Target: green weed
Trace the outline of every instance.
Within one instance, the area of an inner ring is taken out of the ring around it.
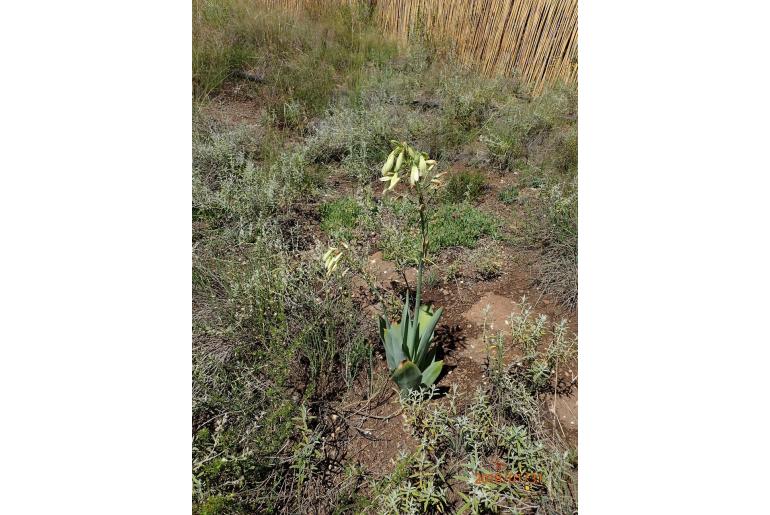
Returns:
[[[432,144],[440,150],[441,156],[478,138],[484,123],[489,117],[494,106],[513,93],[515,89],[515,83],[509,79],[483,79],[472,73],[464,72],[458,74],[456,66],[446,67],[439,71],[440,80],[434,95],[440,100],[440,110],[438,121],[432,132],[433,136]]]
[[[431,248],[435,251],[456,246],[474,248],[479,239],[485,236],[496,237],[499,233],[498,223],[487,214],[467,203],[443,205],[438,209],[435,216],[431,221]]]
[[[515,163],[515,168],[519,173],[519,185],[524,188],[542,188],[546,183],[546,178],[543,170],[539,167],[533,165],[525,160],[520,160]]]
[[[553,137],[553,150],[549,153],[547,161],[548,165],[553,169],[568,177],[572,177],[577,173],[578,159],[578,147],[577,126],[573,125],[555,133]]]
[[[425,277],[425,283],[426,287],[433,288],[439,285],[440,281],[440,276],[435,268],[431,267],[431,268],[427,270]]]
[[[463,202],[458,204],[445,204],[438,207],[428,223],[431,236],[429,243],[431,252],[437,253],[446,248],[455,247],[474,248],[481,237],[497,237],[499,233],[498,223],[484,212],[467,203]],[[414,217],[405,213],[406,200],[395,200],[383,204],[382,221],[383,221],[379,244],[385,259],[396,261],[400,265],[415,264],[418,250],[416,223]]]
[[[539,143],[553,128],[573,124],[576,119],[576,96],[574,90],[564,87],[554,87],[533,100],[513,98],[499,109],[486,123],[481,138],[488,148],[492,163],[505,170],[512,170],[516,161],[521,158],[536,157]]]
[[[464,260],[467,262],[469,268],[482,280],[490,280],[500,275],[503,269],[503,259],[499,248],[494,241],[486,240],[474,249],[470,251]]]
[[[333,237],[349,241],[352,237],[352,229],[356,227],[358,219],[362,211],[357,201],[353,198],[345,197],[322,205],[320,209],[321,217],[321,229],[325,231]]]
[[[509,186],[502,190],[498,194],[498,199],[502,202],[509,205],[515,203],[518,197],[519,193],[519,189],[515,186]]]
[[[486,188],[486,179],[483,173],[476,171],[463,170],[460,173],[452,175],[447,182],[444,192],[446,202],[461,202],[465,200],[472,202],[476,200],[482,195]]]
[[[549,186],[542,188],[540,194],[531,201],[527,210],[523,236],[530,245],[542,249],[542,255],[537,268],[538,276],[544,290],[556,296],[564,304],[569,307],[574,307],[577,302],[578,238],[578,210],[577,177],[568,182],[554,182]]]

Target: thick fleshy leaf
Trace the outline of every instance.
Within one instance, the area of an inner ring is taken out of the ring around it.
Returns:
[[[391,328],[384,331],[384,344],[387,364],[390,371],[393,371],[401,361],[405,359],[405,356],[402,350],[402,343],[400,338],[400,334],[398,330],[398,324],[393,324]]]
[[[407,334],[409,327],[409,301],[410,303],[409,295],[409,291],[407,290],[405,303],[403,309],[401,321],[402,327],[402,342],[407,342]],[[406,350],[404,352],[408,354]]]
[[[390,325],[387,319],[383,318],[382,316],[378,316],[379,328],[379,334],[382,342],[384,345],[385,337],[385,331],[390,328],[389,327]]]
[[[443,367],[443,360],[435,362],[423,371],[421,377],[421,383],[427,386],[431,386],[436,380],[440,374]]]
[[[421,327],[425,327],[430,320],[434,313],[429,306],[424,305],[420,307],[419,316],[419,323]],[[422,332],[422,330],[419,331]]]
[[[423,361],[427,354],[429,345],[432,339],[434,330],[443,312],[443,308],[439,308],[435,312],[426,325],[420,327],[420,339],[416,362],[419,366],[423,366]]]
[[[415,388],[420,385],[422,378],[422,374],[414,363],[408,360],[403,360],[392,374],[393,381],[394,380],[402,390]]]
[[[431,362],[422,358],[418,361],[419,343],[425,327],[427,327],[433,315],[433,312],[428,305],[422,305],[419,310],[417,319],[418,327],[414,345],[415,349],[414,355],[410,358],[423,370]]]
[[[410,318],[410,325],[407,332],[407,337],[405,343],[405,353],[412,361],[416,361],[416,357],[418,349],[419,339],[419,326],[416,318],[414,319]]]
[[[433,346],[432,349],[431,347],[422,362],[428,366],[432,365],[436,360],[437,349],[438,350],[437,346]]]
[[[400,323],[393,323],[389,329],[391,335],[391,339],[400,346],[402,342],[401,336]]]

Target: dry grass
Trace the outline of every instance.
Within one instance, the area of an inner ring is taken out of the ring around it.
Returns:
[[[539,94],[544,87],[559,81],[574,85],[577,81],[577,0],[489,0],[482,2],[468,2],[464,0],[378,0],[373,8],[372,15],[381,27],[404,42],[413,37],[424,37],[432,43],[449,47],[460,60],[472,65],[486,75],[518,75],[523,82],[531,87],[534,94]],[[305,9],[316,11],[334,4],[355,4],[354,0],[258,0],[266,4],[294,10]]]

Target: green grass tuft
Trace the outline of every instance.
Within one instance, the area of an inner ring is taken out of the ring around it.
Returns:
[[[445,248],[456,247],[474,248],[482,237],[499,238],[499,224],[489,215],[468,203],[464,202],[457,204],[445,204],[436,208],[429,221],[430,249],[432,253],[438,253]],[[394,261],[400,265],[415,264],[419,248],[419,233],[414,212],[408,209],[408,202],[402,199],[386,201],[384,208],[383,223],[380,233],[380,246],[385,259]]]
[[[321,229],[333,237],[349,240],[352,238],[352,229],[356,227],[358,219],[362,212],[362,210],[355,198],[345,197],[322,205],[320,209],[321,217]]]
[[[519,193],[519,189],[515,186],[509,186],[502,190],[498,194],[498,199],[502,202],[509,205],[515,203],[518,197]]]
[[[430,221],[431,249],[436,252],[445,248],[457,246],[471,248],[475,247],[479,239],[485,236],[495,237],[499,236],[499,225],[491,216],[467,203],[445,205],[440,207]]]
[[[451,176],[446,185],[444,192],[444,197],[447,202],[475,201],[483,194],[486,188],[486,179],[484,174],[478,171],[463,170],[462,172]]]

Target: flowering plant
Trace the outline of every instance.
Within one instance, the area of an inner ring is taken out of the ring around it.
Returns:
[[[409,193],[416,197],[420,220],[421,245],[418,260],[418,270],[414,308],[410,306],[409,291],[407,293],[400,322],[391,323],[387,316],[379,316],[379,331],[385,350],[387,364],[393,379],[403,391],[423,386],[429,387],[436,381],[443,367],[443,360],[436,360],[437,346],[432,345],[435,328],[443,312],[442,307],[436,310],[421,304],[424,263],[428,253],[428,221],[426,207],[428,195],[441,186],[441,173],[435,173],[436,161],[429,158],[428,154],[416,150],[404,142],[391,141],[393,148],[382,168],[381,181],[388,183],[383,193],[391,192],[401,180],[408,175]],[[332,247],[323,256],[328,278],[337,268],[348,246],[343,249]]]
[[[421,298],[424,263],[428,253],[428,220],[426,212],[426,195],[442,185],[440,179],[443,173],[434,173],[436,161],[429,158],[427,153],[417,151],[406,143],[391,141],[394,147],[383,166],[380,180],[387,183],[384,193],[393,190],[403,176],[408,174],[409,192],[416,196],[420,220],[421,244],[418,260],[418,271],[414,309],[410,312],[409,293],[407,293],[400,322],[391,323],[386,317],[379,316],[380,336],[385,348],[387,364],[394,380],[402,390],[412,389],[422,385],[428,387],[432,385],[438,377],[443,367],[443,361],[436,361],[437,346],[431,347],[435,328],[443,312],[442,307],[434,311],[429,307],[421,305]]]

